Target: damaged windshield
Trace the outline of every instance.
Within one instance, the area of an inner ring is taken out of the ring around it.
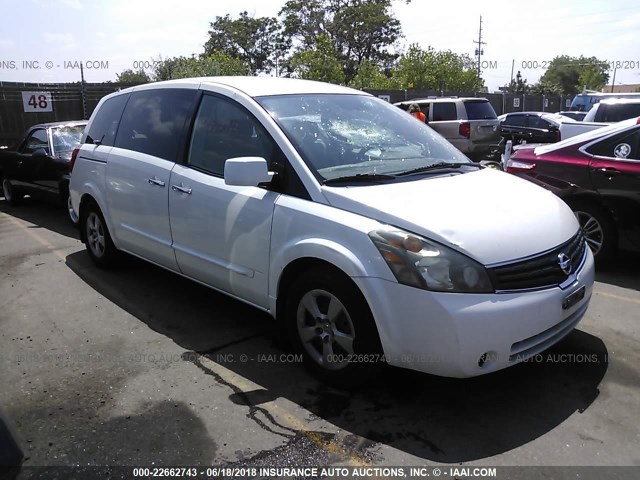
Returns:
[[[364,176],[381,179],[381,175],[391,177],[438,163],[464,164],[471,163],[467,158],[428,126],[389,103],[375,97],[363,95],[325,94],[283,95],[256,98],[263,107],[273,116],[307,164],[321,182],[347,177]]]

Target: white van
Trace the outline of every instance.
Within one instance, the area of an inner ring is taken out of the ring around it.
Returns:
[[[74,154],[70,193],[90,258],[100,267],[109,267],[123,250],[262,309],[286,324],[295,348],[302,352],[308,366],[323,379],[343,383],[362,378],[381,362],[445,376],[468,377],[498,370],[540,353],[569,333],[586,313],[594,280],[593,258],[571,210],[558,197],[526,180],[473,163],[424,124],[382,100],[356,90],[318,82],[266,77],[210,77],[163,82],[134,87],[103,97],[88,123],[81,147]]]

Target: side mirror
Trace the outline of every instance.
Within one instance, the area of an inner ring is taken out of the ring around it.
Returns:
[[[559,127],[555,125],[552,124],[548,126],[548,131],[551,132],[555,132],[559,131]]]
[[[48,155],[47,151],[43,148],[39,148],[33,152],[32,156],[37,158],[38,157],[44,157],[48,156]]]
[[[268,172],[267,162],[264,158],[258,157],[237,157],[226,160],[224,168],[224,179],[226,185],[239,186],[256,186],[262,183],[270,183],[275,172]]]

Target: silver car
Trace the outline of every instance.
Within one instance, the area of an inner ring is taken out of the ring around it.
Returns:
[[[458,149],[469,157],[476,160],[488,154],[501,141],[500,130],[500,122],[491,104],[486,98],[464,97],[435,97],[423,99],[414,99],[394,104],[406,111],[411,104],[417,104],[425,115],[430,126]]]

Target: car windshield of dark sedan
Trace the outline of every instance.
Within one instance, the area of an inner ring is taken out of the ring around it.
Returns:
[[[428,126],[400,109],[378,98],[364,95],[324,94],[306,94],[302,95],[282,95],[257,98],[258,102],[270,113],[296,148],[307,164],[321,181],[354,176],[393,176],[437,164],[459,164],[472,163],[467,158]]]
[[[80,145],[81,138],[85,127],[85,125],[77,125],[71,126],[70,125],[57,127],[52,129],[52,135],[54,151],[54,155],[64,155],[71,152]]]

